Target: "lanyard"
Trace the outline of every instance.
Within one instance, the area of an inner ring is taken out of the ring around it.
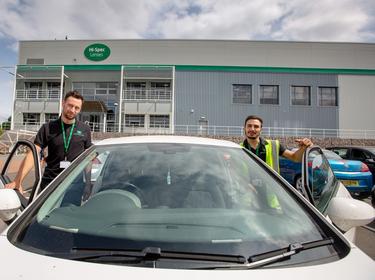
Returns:
[[[71,128],[70,131],[68,139],[66,139],[65,131],[64,126],[64,124],[62,120],[61,119],[61,124],[63,137],[64,145],[64,150],[65,158],[66,160],[66,155],[68,151],[72,136],[75,125],[75,122],[73,123]]]

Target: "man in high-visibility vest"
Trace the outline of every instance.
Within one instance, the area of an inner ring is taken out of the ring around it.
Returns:
[[[263,120],[259,116],[251,115],[246,118],[244,125],[244,131],[246,139],[240,144],[257,155],[261,159],[266,162],[269,166],[279,173],[279,156],[282,156],[296,162],[301,162],[303,154],[307,147],[313,145],[312,141],[308,138],[298,139],[294,140],[299,144],[299,149],[292,151],[287,149],[276,140],[268,140],[260,137],[262,130]]]
[[[299,149],[295,151],[291,151],[287,149],[276,140],[270,140],[260,137],[262,129],[263,121],[259,116],[251,115],[246,118],[244,125],[244,131],[246,139],[240,144],[257,155],[261,159],[277,172],[280,173],[279,166],[279,156],[282,156],[296,162],[301,162],[302,160],[303,154],[307,147],[313,145],[312,141],[308,138],[298,139],[294,140],[299,144]],[[277,197],[274,193],[268,193],[267,196],[268,203],[271,208],[277,209],[281,209],[279,201]]]

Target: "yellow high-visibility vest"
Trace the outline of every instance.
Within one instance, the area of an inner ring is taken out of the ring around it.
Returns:
[[[264,139],[267,143],[267,145],[265,145],[266,153],[266,164],[268,165],[277,172],[280,173],[279,168],[279,149],[280,145],[279,140],[272,140]],[[280,204],[277,197],[274,193],[267,193],[267,197],[268,205],[272,208],[277,209],[281,209]],[[244,143],[243,142],[239,144],[243,147],[244,147]]]
[[[279,140],[273,140],[265,139],[265,140],[267,143],[267,145],[265,145],[266,153],[266,161],[267,165],[268,165],[277,172],[280,173],[279,166],[279,153],[280,145]],[[240,143],[241,146],[244,147],[244,142]]]
[[[279,149],[280,145],[278,140],[268,140],[267,138],[266,143],[267,141],[268,145],[265,145],[266,151],[266,163],[273,169],[277,172],[280,173],[279,166]]]

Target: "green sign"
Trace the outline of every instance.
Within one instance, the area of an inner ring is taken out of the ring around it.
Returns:
[[[104,60],[110,56],[110,48],[104,44],[96,43],[97,44],[93,44],[86,47],[84,51],[84,54],[86,58],[92,61],[100,61]]]

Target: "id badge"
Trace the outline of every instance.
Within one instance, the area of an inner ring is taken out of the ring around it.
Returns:
[[[64,169],[69,167],[71,163],[70,161],[60,161],[60,168],[63,168]]]

